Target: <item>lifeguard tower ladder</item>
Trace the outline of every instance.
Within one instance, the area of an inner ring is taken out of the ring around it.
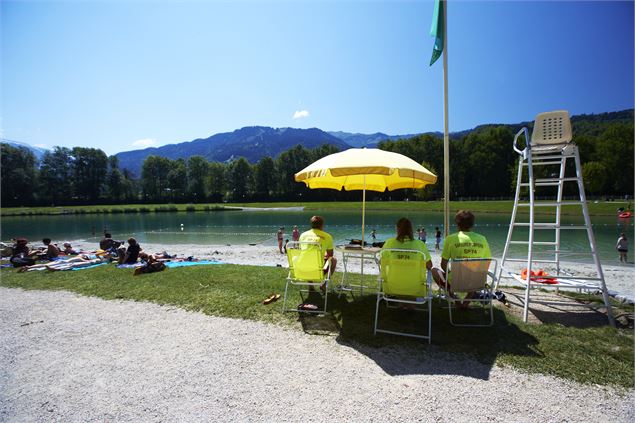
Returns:
[[[518,167],[516,193],[510,224],[499,270],[499,280],[511,279],[525,287],[523,306],[523,320],[527,322],[531,291],[537,288],[554,287],[557,293],[559,289],[573,289],[579,292],[586,291],[601,291],[606,308],[609,324],[614,325],[612,312],[589,215],[583,183],[578,147],[572,142],[572,132],[568,111],[554,111],[539,114],[536,118],[531,139],[527,128],[522,128],[514,137],[513,148],[520,156]],[[569,252],[561,250],[561,234],[562,230],[583,230],[587,233],[591,256],[596,270],[596,276],[576,276],[562,270],[560,266],[561,256]],[[584,225],[563,225],[561,219],[562,206],[580,205],[584,220]],[[535,201],[536,191],[539,187],[548,187],[557,188],[553,201]],[[549,279],[531,276],[532,268],[536,270],[536,265],[545,263],[555,268],[555,274],[550,272]],[[580,200],[563,201],[564,186],[568,183],[577,183]],[[555,208],[555,213],[548,215],[555,217],[555,221],[535,222],[535,209],[539,208]],[[513,239],[514,230],[520,228],[528,228],[528,239]],[[518,221],[518,209],[529,207],[529,222]],[[510,245],[527,246],[526,255],[511,254]],[[560,305],[572,306],[572,302],[542,301],[534,300],[535,304]],[[567,160],[575,162],[575,176],[567,176]],[[518,140],[523,134],[526,146],[521,150],[518,145]],[[518,270],[525,263],[527,277],[523,278]],[[529,201],[521,198],[521,191],[527,187]],[[541,231],[541,241],[535,241],[535,231]],[[538,166],[545,167],[535,172],[534,168]],[[549,232],[553,231],[553,238],[549,237]],[[535,177],[535,173],[546,176]]]

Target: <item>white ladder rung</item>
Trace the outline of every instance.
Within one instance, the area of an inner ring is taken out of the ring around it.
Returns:
[[[583,225],[560,225],[553,223],[534,223],[534,229],[564,229],[562,230],[568,229],[572,230],[583,229],[587,229],[587,227]],[[514,223],[513,226],[529,227],[531,223]]]
[[[539,241],[535,241],[534,240],[533,245],[547,245],[554,246],[558,244],[555,242]],[[514,244],[527,245],[530,243],[527,241],[510,241],[509,244]]]
[[[532,162],[532,166],[549,165],[561,165],[561,161],[547,161],[541,162],[543,161]],[[528,163],[524,162],[521,164],[524,166],[528,166]]]
[[[583,204],[579,201],[563,201],[557,202],[534,202],[534,206],[537,207],[552,207],[566,205],[581,205]],[[518,206],[528,207],[532,204],[528,203],[517,203]]]
[[[532,259],[532,262],[541,263],[550,263],[555,264],[559,262],[555,260]],[[513,258],[506,258],[503,263],[506,262],[525,262],[525,264],[528,260],[527,259]]]

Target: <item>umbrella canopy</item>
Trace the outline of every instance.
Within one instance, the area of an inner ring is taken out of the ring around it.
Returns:
[[[321,188],[327,188],[339,190],[369,190],[382,192],[386,190],[392,191],[398,189],[410,188],[419,189],[436,182],[437,176],[413,160],[401,154],[377,149],[359,149],[353,148],[324,157],[295,174],[295,181],[304,182],[310,189]]]
[[[364,235],[365,219],[365,192],[369,190],[382,192],[408,188],[419,189],[436,182],[437,176],[413,160],[401,154],[377,149],[357,149],[353,148],[324,157],[295,174],[295,181],[304,182],[310,189],[325,188],[340,190],[362,190],[362,243],[365,239]]]

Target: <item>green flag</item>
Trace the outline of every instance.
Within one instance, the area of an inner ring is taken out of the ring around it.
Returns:
[[[445,34],[444,21],[444,13],[445,9],[444,0],[435,0],[435,5],[430,33],[435,39],[430,66],[432,66],[441,55],[443,51]]]

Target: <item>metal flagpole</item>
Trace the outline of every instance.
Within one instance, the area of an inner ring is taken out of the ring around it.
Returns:
[[[443,25],[444,35],[443,58],[444,92],[444,233],[446,238],[449,233],[449,200],[450,192],[449,149],[449,118],[448,95],[448,66],[447,62],[448,50],[447,6],[447,0],[441,1],[443,7]]]

